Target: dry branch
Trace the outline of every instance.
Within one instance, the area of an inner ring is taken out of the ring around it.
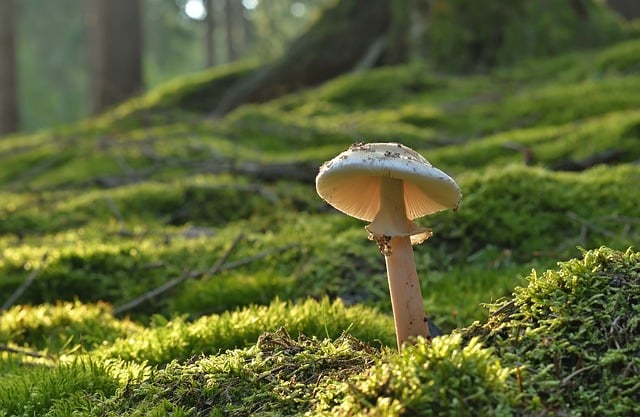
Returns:
[[[4,303],[0,308],[0,311],[4,311],[11,307],[14,303],[26,290],[35,280],[39,274],[43,267],[37,267],[39,268],[34,268],[24,281]],[[44,264],[48,256],[48,252],[45,252],[41,259],[41,263]]]
[[[114,308],[112,312],[113,315],[119,315],[134,308],[143,302],[161,294],[187,280],[214,275],[218,273],[245,265],[275,253],[287,250],[297,246],[297,244],[289,244],[266,250],[258,253],[249,257],[232,262],[224,263],[235,246],[236,240],[230,248],[218,261],[212,268],[204,271],[193,271],[185,270],[181,275],[129,302],[121,306]]]
[[[191,278],[195,277],[187,268],[181,275],[150,291],[138,297],[133,300],[113,309],[112,314],[117,315],[121,314],[134,308],[146,301],[170,289]],[[212,274],[216,274],[220,269],[238,244],[244,236],[240,233],[235,239],[227,250],[217,261],[214,266],[205,272],[201,272],[198,276],[203,275],[207,273]]]
[[[16,348],[10,347],[8,345],[0,343],[0,351],[8,352],[9,353],[20,354],[28,356],[35,358],[40,358],[53,359],[53,356],[35,351],[20,348]]]

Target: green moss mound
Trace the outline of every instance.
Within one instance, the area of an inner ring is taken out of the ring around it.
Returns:
[[[103,345],[93,353],[97,356],[108,359],[120,359],[156,365],[165,364],[175,360],[183,361],[197,354],[215,354],[225,350],[243,347],[256,343],[262,333],[275,331],[283,326],[295,337],[301,334],[318,337],[336,338],[348,328],[353,336],[368,342],[389,345],[396,339],[391,318],[372,309],[357,305],[347,307],[340,301],[331,302],[326,299],[319,301],[309,299],[300,303],[288,303],[276,300],[267,306],[252,306],[216,315],[204,316],[192,322],[187,321],[183,318],[176,318],[170,321],[156,316],[155,321],[150,327]]]
[[[325,416],[452,416],[511,416],[515,413],[517,391],[511,370],[502,366],[499,360],[490,349],[483,348],[476,338],[463,346],[460,335],[438,337],[430,343],[421,340],[415,345],[406,347],[400,354],[387,354],[365,373],[351,378],[348,384],[341,384],[337,394],[330,391],[324,397],[325,402],[319,406]]]
[[[17,373],[2,376],[2,384],[0,384],[0,416],[4,417],[15,416],[68,416],[81,412],[77,415],[88,415],[88,409],[91,405],[91,395],[95,401],[102,400],[116,393],[120,383],[113,375],[113,366],[105,364],[99,364],[90,360],[82,360],[78,359],[70,363],[53,366],[24,367]]]
[[[634,219],[640,218],[640,194],[635,192],[640,176],[640,169],[633,165],[595,168],[578,174],[553,172],[543,169],[512,165],[506,167],[484,170],[464,177],[461,181],[465,193],[460,210],[455,214],[448,213],[443,216],[442,224],[434,223],[443,234],[442,239],[449,240],[451,250],[471,254],[483,250],[487,244],[512,251],[513,256],[523,259],[531,259],[553,248],[555,258],[568,258],[576,246],[593,247],[606,240],[613,247],[619,248],[628,246],[640,232]]]
[[[111,315],[110,307],[105,304],[84,304],[77,302],[61,302],[56,305],[43,305],[33,306],[21,305],[13,307],[0,314],[0,343],[9,344],[40,350],[47,350],[51,352],[57,352],[67,349],[81,347],[86,350],[92,350],[101,345],[140,330],[140,326],[126,320],[117,320]]]
[[[133,384],[102,404],[102,416],[137,415],[155,415],[266,416],[302,415],[311,408],[315,397],[328,385],[343,381],[367,368],[374,360],[378,351],[348,335],[343,335],[334,340],[328,339],[321,340],[304,336],[293,339],[283,328],[275,332],[263,334],[251,348],[232,350],[216,356],[196,356],[183,363],[172,362],[164,369],[151,373],[150,377],[138,384]]]
[[[297,305],[281,303],[203,318],[190,324],[179,318],[169,322],[158,317],[151,329],[131,328],[111,343],[98,326],[82,328],[82,332],[106,339],[102,344],[89,343],[83,356],[61,364],[36,360],[26,369],[0,354],[4,378],[0,391],[0,415],[20,415],[22,409],[34,414],[63,415],[74,412],[78,415],[241,415],[283,415],[459,416],[556,415],[604,416],[632,415],[638,412],[640,376],[637,306],[640,302],[640,254],[630,249],[623,252],[601,246],[541,274],[532,271],[527,286],[515,288],[513,297],[492,305],[488,320],[427,343],[420,341],[398,353],[387,347],[394,343],[391,320],[365,308],[311,301]],[[47,320],[44,309],[21,312],[27,323]],[[52,309],[82,312],[93,311],[81,305],[58,306]],[[14,309],[3,320],[14,316],[21,311]],[[370,346],[382,342],[381,349]]]
[[[171,183],[123,187],[113,191],[100,190],[64,200],[65,193],[45,199],[49,220],[43,221],[40,233],[20,235],[20,244],[14,245],[15,235],[5,237],[5,257],[0,260],[0,290],[10,296],[32,273],[38,275],[16,302],[23,303],[54,303],[58,300],[93,302],[106,301],[118,307],[188,273],[194,276],[125,312],[145,322],[151,314],[187,314],[191,317],[237,309],[252,304],[268,304],[276,297],[285,300],[328,297],[390,310],[383,257],[365,236],[364,223],[324,209],[315,193],[296,194],[273,186],[252,194],[252,187],[212,178]],[[512,164],[456,175],[465,195],[459,211],[418,220],[421,224],[433,228],[435,237],[414,248],[428,313],[447,331],[485,317],[476,304],[508,294],[522,279],[523,261],[528,269],[574,256],[576,246],[594,247],[603,243],[620,250],[640,239],[640,195],[636,192],[640,171],[637,165],[602,166],[578,173],[555,172],[539,167]],[[36,222],[44,207],[11,211],[2,227],[21,224],[20,219]],[[243,237],[217,274],[208,272],[239,236]],[[59,230],[66,219],[80,223],[73,229]],[[267,196],[280,202],[276,211]],[[183,225],[167,225],[170,218]]]
[[[581,258],[559,263],[558,268],[539,275],[534,271],[528,278],[528,286],[516,288],[513,298],[492,306],[493,311],[487,323],[474,326],[464,331],[467,335],[480,335],[483,343],[494,348],[504,364],[519,368],[521,375],[520,386],[529,403],[528,408],[541,410],[552,415],[610,416],[633,415],[640,411],[640,359],[637,354],[640,350],[638,307],[640,303],[640,254],[630,249],[624,253],[603,247],[595,250],[584,251]]]

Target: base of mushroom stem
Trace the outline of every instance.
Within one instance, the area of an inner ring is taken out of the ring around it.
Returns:
[[[389,239],[385,237],[376,239],[385,258],[389,288],[394,319],[398,349],[401,350],[403,344],[411,338],[421,336],[426,339],[430,338],[428,322],[424,309],[424,305],[414,259],[412,245],[408,236],[397,236]]]

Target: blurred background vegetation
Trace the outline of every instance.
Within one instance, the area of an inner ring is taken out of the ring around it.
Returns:
[[[5,121],[0,131],[26,131],[73,122],[103,109],[102,105],[93,104],[99,68],[95,68],[96,52],[103,55],[103,60],[120,61],[140,60],[140,78],[123,97],[151,88],[180,74],[192,73],[204,68],[251,58],[267,63],[283,55],[290,42],[310,27],[324,8],[336,4],[331,0],[134,0],[104,1],[60,0],[43,2],[36,0],[2,0],[0,18],[4,20],[1,47],[0,72],[7,75],[8,66],[13,66],[13,77],[1,76],[0,94],[5,96],[15,89],[15,111],[12,116],[0,105]],[[412,0],[363,2],[355,0],[342,0],[356,9],[356,15],[364,15],[366,9],[377,8],[389,17],[370,24],[389,26],[381,29],[389,35],[384,59],[375,59],[375,39],[368,39],[374,58],[370,65],[403,63],[412,60],[426,61],[441,71],[470,72],[484,71],[496,66],[510,65],[526,58],[547,56],[577,48],[593,48],[629,36],[632,26],[620,26],[620,20],[637,18],[639,6],[632,0],[544,0],[533,2],[515,2],[508,0],[491,0],[478,7],[469,7],[467,2],[459,0]],[[334,16],[330,30],[355,22],[355,18]],[[118,46],[112,52],[99,48],[99,36],[111,37],[105,43]],[[99,20],[115,19],[117,30],[109,32]],[[135,44],[135,33],[140,35],[139,45],[127,57],[124,45]],[[6,51],[9,40],[13,41],[14,59]],[[368,34],[354,31],[345,37],[369,36]],[[106,63],[102,70],[114,72],[114,65]],[[321,54],[321,50],[310,48],[308,54]]]
[[[249,57],[257,57],[266,60],[282,53],[288,41],[305,29],[327,0],[307,0],[303,1],[277,0],[260,1],[256,0],[137,0],[124,2],[127,8],[139,2],[140,13],[138,22],[143,41],[142,53],[144,88],[151,88],[177,75],[194,72],[207,67]],[[88,101],[90,82],[88,50],[92,47],[88,33],[92,29],[87,22],[86,15],[92,3],[81,0],[60,0],[43,2],[36,0],[2,0],[2,4],[14,1],[16,67],[20,121],[19,129],[25,131],[72,122],[89,115]],[[125,42],[116,38],[113,42]]]

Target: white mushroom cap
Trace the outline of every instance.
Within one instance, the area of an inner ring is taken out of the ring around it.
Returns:
[[[422,155],[399,143],[369,143],[353,145],[333,159],[323,164],[316,178],[316,188],[319,195],[335,208],[353,217],[367,221],[374,221],[380,209],[381,191],[382,180],[386,178],[402,180],[404,204],[408,221],[424,216],[447,209],[456,209],[461,199],[461,190],[454,180],[442,171],[432,166]]]

